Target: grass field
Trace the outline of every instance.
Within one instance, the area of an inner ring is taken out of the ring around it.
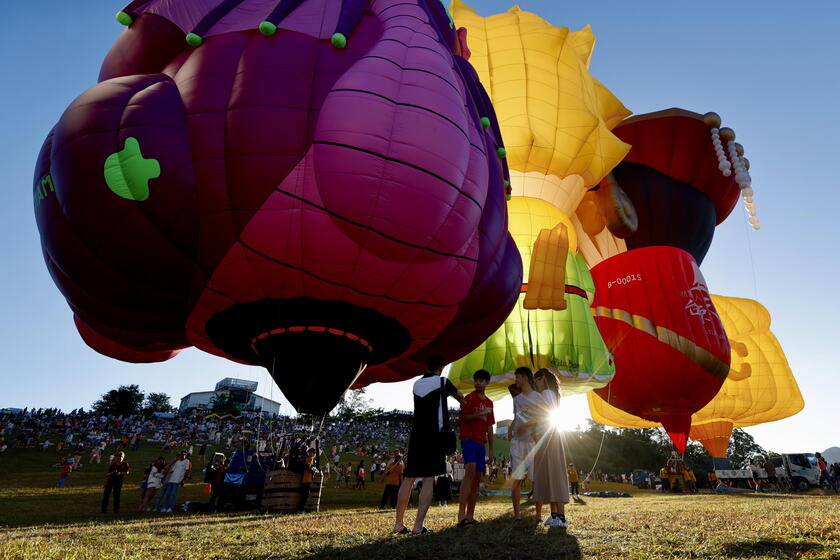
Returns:
[[[392,536],[393,512],[375,510],[383,486],[369,483],[366,490],[333,489],[330,483],[324,491],[321,513],[289,516],[250,514],[142,514],[136,512],[141,467],[159,453],[147,443],[146,448],[127,457],[135,469],[124,487],[122,513],[98,514],[104,465],[87,466],[72,474],[64,488],[54,488],[59,469],[51,467],[58,455],[53,451],[11,449],[0,458],[0,558],[49,559],[110,559],[119,558],[236,559],[305,558],[350,560],[459,558],[466,559],[559,559],[568,558],[661,559],[775,558],[840,559],[840,497],[815,493],[803,495],[666,495],[624,487],[634,498],[586,498],[586,503],[568,505],[569,531],[538,527],[533,521],[533,506],[526,506],[524,522],[513,523],[508,499],[502,497],[482,498],[477,509],[478,525],[463,529],[454,528],[457,506],[432,507],[426,524],[435,533],[416,537]],[[183,488],[178,499],[204,499],[201,482],[190,483]],[[592,489],[619,489],[620,485],[604,485]]]

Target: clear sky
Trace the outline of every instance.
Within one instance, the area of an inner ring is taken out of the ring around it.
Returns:
[[[836,354],[838,317],[840,186],[834,165],[840,158],[836,136],[840,118],[840,47],[835,35],[840,9],[838,2],[626,1],[568,2],[525,0],[520,8],[538,13],[553,24],[577,29],[589,23],[598,37],[590,69],[632,112],[643,113],[676,106],[700,112],[716,110],[735,131],[749,158],[762,230],[752,233],[740,206],[718,229],[702,269],[713,293],[761,300],[773,316],[773,331],[781,341],[805,399],[805,410],[793,418],[749,429],[761,445],[777,451],[817,451],[840,443],[834,421],[840,384]],[[75,331],[69,309],[45,269],[32,209],[32,178],[35,159],[44,137],[71,100],[95,83],[100,62],[122,28],[113,17],[122,4],[99,0],[43,1],[18,3],[0,19],[0,124],[0,155],[5,201],[0,207],[0,380],[0,406],[88,407],[100,394],[120,384],[138,383],[144,391],[163,391],[177,399],[190,391],[210,389],[221,377],[232,376],[258,380],[261,394],[278,399],[279,393],[263,369],[242,366],[189,349],[169,362],[151,365],[123,364],[88,350]],[[379,407],[411,408],[410,383],[374,386],[369,391]],[[471,5],[483,16],[507,10],[511,4],[498,0],[474,0]],[[573,397],[565,402],[571,417],[586,417],[585,400]],[[497,419],[510,415],[510,403],[501,402]]]

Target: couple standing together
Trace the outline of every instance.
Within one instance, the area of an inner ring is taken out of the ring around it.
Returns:
[[[427,361],[427,373],[414,384],[414,417],[410,436],[405,477],[399,491],[394,530],[396,534],[422,534],[430,531],[422,525],[431,502],[434,478],[446,472],[446,456],[454,452],[454,434],[451,430],[446,397],[454,397],[461,405],[461,440],[465,466],[465,475],[461,485],[458,520],[458,527],[475,524],[474,513],[480,479],[486,468],[485,443],[489,442],[491,457],[493,453],[493,402],[483,394],[490,380],[489,372],[480,369],[472,376],[476,390],[464,397],[449,380],[439,377],[445,363],[441,356],[433,355]],[[550,471],[556,466],[560,467],[563,481],[544,476],[540,495],[535,484],[534,500],[538,500],[537,513],[539,518],[543,501],[550,503],[552,514],[549,525],[565,526],[562,506],[569,501],[568,484],[560,493],[559,486],[565,479],[565,460],[558,432],[555,440],[550,435],[531,447],[545,448],[543,454],[550,464],[543,461],[533,463]],[[531,417],[522,420],[517,427],[524,435],[548,433],[548,401],[554,409],[558,400],[556,379],[545,369],[552,381],[546,381],[546,391],[555,390],[555,394],[521,407]],[[423,479],[414,527],[410,532],[404,524],[404,517],[414,481],[418,478]],[[535,378],[528,368],[519,368],[516,373],[518,386],[523,376],[523,384],[531,383],[529,394],[534,391]],[[515,518],[519,520],[519,503],[515,500]],[[549,458],[548,454],[559,452],[559,458]],[[520,457],[520,462],[525,464],[529,456]]]
[[[541,522],[543,504],[547,502],[550,506],[550,516],[545,519],[545,526],[567,527],[567,522],[564,513],[565,504],[570,501],[568,475],[561,435],[550,416],[559,406],[559,388],[556,377],[548,369],[540,369],[534,375],[528,367],[520,367],[515,372],[515,383],[509,387],[514,402],[514,419],[509,429],[512,475],[513,482],[512,495],[515,521],[520,519],[520,485],[527,474],[533,481],[533,497],[536,507],[536,519]]]

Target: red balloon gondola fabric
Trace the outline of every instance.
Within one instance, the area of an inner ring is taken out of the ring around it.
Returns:
[[[614,134],[632,146],[623,162],[641,164],[654,169],[703,193],[713,203],[715,210],[715,225],[722,223],[735,207],[740,196],[734,175],[726,176],[720,172],[714,147],[710,139],[708,126],[704,122],[704,116],[698,113],[678,108],[672,108],[651,113],[636,115],[625,120],[614,129]]]
[[[631,250],[604,261],[591,270],[596,289],[594,303],[596,323],[609,349],[613,352],[617,371],[612,383],[595,391],[614,406],[640,417],[663,424],[680,452],[684,451],[691,424],[691,415],[699,410],[715,396],[729,372],[730,347],[724,328],[711,300],[707,286],[694,258],[685,251],[672,247],[657,246]]]
[[[82,338],[95,350],[119,359],[138,362],[163,360],[190,345],[236,361],[267,366],[292,404],[304,412],[327,412],[349,385],[401,380],[417,374],[427,354],[440,353],[452,361],[471,350],[496,329],[515,303],[521,281],[521,261],[507,229],[504,150],[492,106],[463,52],[446,11],[438,0],[133,1],[117,18],[128,26],[103,63],[99,82],[72,103],[44,142],[35,173],[36,215],[48,269],[72,308]]]
[[[700,265],[711,244],[715,226],[719,224],[731,213],[739,198],[739,189],[734,175],[726,176],[719,171],[717,156],[703,115],[682,109],[671,109],[634,116],[624,121],[614,129],[615,136],[633,146],[626,157],[613,171],[613,176],[632,202],[638,217],[638,227],[635,233],[626,237],[625,242],[629,249],[657,245],[675,246],[688,251]]]

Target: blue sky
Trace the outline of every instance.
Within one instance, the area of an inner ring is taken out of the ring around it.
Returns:
[[[736,132],[750,162],[762,231],[752,232],[740,207],[719,227],[702,269],[713,293],[758,299],[772,312],[774,332],[783,345],[806,402],[805,411],[790,419],[749,429],[761,444],[776,451],[813,451],[840,444],[833,422],[840,382],[835,352],[840,268],[837,263],[839,188],[835,164],[840,158],[836,136],[840,118],[840,47],[835,37],[840,5],[832,2],[587,2],[523,1],[520,8],[540,14],[554,24],[577,29],[589,23],[598,37],[590,69],[632,112],[641,113],[677,106],[700,112],[715,110]],[[0,406],[88,406],[100,394],[120,384],[137,383],[146,391],[164,391],[176,399],[190,391],[210,389],[221,377],[236,376],[260,381],[260,393],[279,398],[263,369],[240,366],[189,349],[170,362],[152,365],[122,364],[88,350],[76,333],[69,309],[45,270],[32,209],[31,188],[34,163],[43,138],[71,100],[95,83],[100,62],[122,28],[113,20],[120,3],[87,0],[76,2],[43,1],[19,3],[0,20],[0,70],[5,78],[0,89],[0,160],[4,177],[4,202],[0,207],[0,308],[4,313],[0,325]],[[411,408],[409,383],[372,387],[369,392],[380,406]],[[484,16],[509,9],[509,2],[484,0],[470,4]],[[587,412],[581,398],[568,399],[569,415],[582,418]],[[510,413],[509,405],[501,402],[499,419]]]

